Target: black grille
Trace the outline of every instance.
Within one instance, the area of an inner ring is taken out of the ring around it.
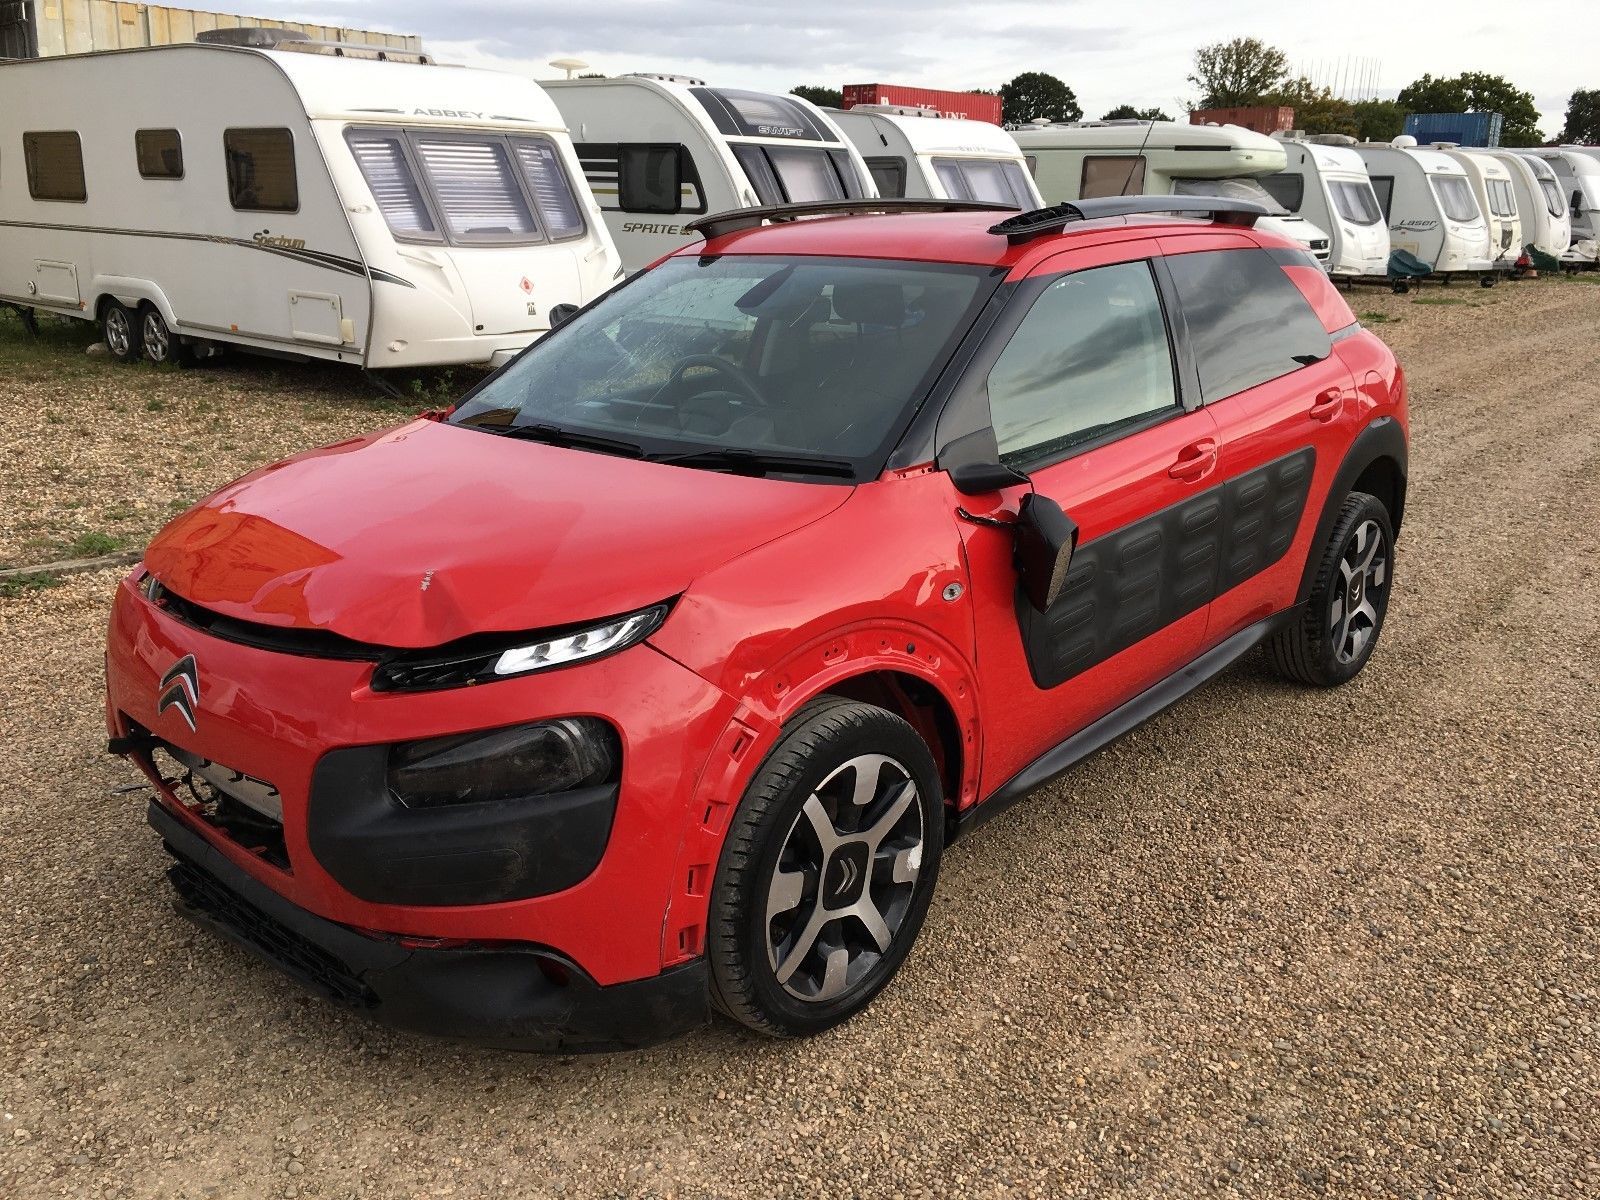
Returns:
[[[259,951],[274,964],[315,991],[342,1005],[367,1008],[377,1005],[377,997],[340,959],[281,923],[187,860],[181,858],[168,870],[168,877],[183,903]]]
[[[387,648],[358,641],[325,630],[288,628],[241,620],[215,612],[178,595],[151,577],[144,589],[149,600],[164,612],[183,623],[217,638],[261,649],[310,657],[346,660],[375,661],[388,652]]]

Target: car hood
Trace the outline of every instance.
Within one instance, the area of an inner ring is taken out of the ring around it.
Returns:
[[[680,594],[701,573],[826,515],[845,501],[851,487],[752,478],[645,462],[511,439],[424,419],[306,453],[256,471],[225,487],[170,523],[147,548],[144,565],[171,592],[224,616],[280,627],[324,630],[363,642],[402,648],[435,646],[470,634],[547,628],[624,613]]]

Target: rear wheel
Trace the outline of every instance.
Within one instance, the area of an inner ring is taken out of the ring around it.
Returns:
[[[122,363],[139,358],[141,348],[138,323],[135,314],[116,300],[106,300],[101,316],[102,336],[110,356]]]
[[[1299,618],[1278,632],[1270,644],[1277,668],[1288,677],[1313,686],[1334,686],[1346,682],[1363,668],[1373,652],[1382,629],[1390,593],[1393,571],[1393,529],[1387,510],[1376,497],[1355,491],[1346,498],[1323,551],[1310,595]]]
[[[189,357],[187,348],[170,329],[161,314],[155,307],[147,305],[142,312],[139,328],[145,358],[158,365],[170,362],[180,364],[187,362]]]
[[[822,1032],[861,1011],[894,976],[918,934],[931,899],[943,844],[943,806],[937,770],[925,741],[904,721],[883,708],[831,698],[802,711],[760,769],[735,814],[721,857],[712,895],[709,945],[713,999],[723,1012],[751,1027],[774,1036],[804,1036]]]

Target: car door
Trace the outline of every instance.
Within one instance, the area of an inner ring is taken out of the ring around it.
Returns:
[[[1354,316],[1316,263],[1298,249],[1266,249],[1239,235],[1213,233],[1195,237],[1163,238],[1162,267],[1169,275],[1181,309],[1204,404],[1216,422],[1221,457],[1216,480],[1228,498],[1221,568],[1205,641],[1210,646],[1294,603],[1321,505],[1363,409],[1352,372],[1336,351],[1334,337],[1355,328]]]
[[[1078,542],[1063,594],[1047,613],[1036,612],[1019,592],[1011,531],[1003,526],[1029,488],[1021,487],[963,506],[958,519],[971,577],[981,707],[986,729],[983,791],[992,791],[1045,751],[1191,660],[1201,647],[1217,559],[1215,516],[1189,506],[1216,472],[1218,450],[1213,420],[1197,403],[1168,315],[1168,301],[1151,260],[1158,246],[1149,240],[1086,248],[1053,257],[1021,285],[968,371],[947,417],[958,430],[987,421],[1003,463],[1027,475],[1032,489],[1057,502],[1078,526]]]

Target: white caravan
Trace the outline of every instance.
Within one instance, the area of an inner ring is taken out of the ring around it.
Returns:
[[[1329,236],[1319,227],[1284,210],[1259,183],[1261,177],[1282,172],[1287,159],[1282,145],[1271,138],[1234,125],[1193,125],[1162,121],[1117,120],[1038,125],[1012,131],[1047,204],[1083,198],[1139,194],[1215,196],[1259,202],[1274,215],[1259,220],[1256,226],[1300,242],[1320,263],[1327,264],[1330,252]]]
[[[1558,259],[1565,255],[1571,245],[1571,230],[1565,195],[1553,170],[1541,159],[1507,150],[1495,150],[1494,155],[1507,169],[1511,178],[1521,224],[1524,249],[1531,247]]]
[[[1359,143],[1355,148],[1364,162],[1388,224],[1393,250],[1407,252],[1447,279],[1458,274],[1476,274],[1490,282],[1489,232],[1464,167],[1442,151],[1415,148],[1415,139],[1403,135],[1392,143]]]
[[[1329,140],[1281,137],[1287,161],[1283,172],[1261,178],[1259,182],[1286,211],[1304,217],[1329,232],[1330,244],[1327,266],[1331,277],[1346,279],[1386,275],[1391,246],[1389,232],[1361,156],[1352,149],[1353,139],[1330,140],[1337,135],[1328,135]]]
[[[556,109],[536,85],[513,74],[389,60],[300,40],[272,50],[194,43],[0,64],[0,302],[101,322],[113,354],[161,361],[214,352],[220,344],[379,368],[488,363],[504,360],[548,330],[553,307],[583,304],[608,288],[621,271],[616,252],[579,177],[577,161]]]
[[[546,82],[544,86],[570,128],[585,174],[628,271],[635,271],[700,236],[682,228],[685,221],[709,213],[784,203],[877,197],[862,156],[820,109],[799,97],[708,87],[703,81],[678,75],[638,74],[619,77]]]
[[[1571,245],[1562,260],[1571,265],[1591,266],[1600,258],[1600,158],[1595,157],[1591,148],[1575,147],[1570,149],[1540,148],[1518,151],[1523,154],[1543,161],[1553,172],[1566,198],[1571,230]]]
[[[1491,263],[1494,270],[1511,271],[1524,250],[1523,231],[1510,172],[1489,150],[1464,148],[1452,144],[1434,143],[1432,148],[1442,150],[1464,168],[1487,226]]]
[[[941,118],[932,110],[886,105],[857,105],[848,110],[827,109],[827,114],[862,154],[880,196],[984,201],[1010,205],[1025,211],[1045,206],[1016,143],[1007,131],[985,121]]]

